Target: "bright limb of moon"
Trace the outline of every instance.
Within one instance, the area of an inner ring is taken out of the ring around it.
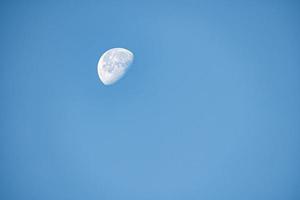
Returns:
[[[97,68],[98,72],[98,75],[100,79],[105,85],[109,85],[113,84],[123,77],[133,61],[134,57],[133,53],[128,50],[124,48],[112,48],[107,51],[100,57]]]

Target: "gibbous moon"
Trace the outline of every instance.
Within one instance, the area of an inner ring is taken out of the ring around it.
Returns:
[[[133,61],[134,57],[133,53],[128,50],[124,48],[112,48],[104,53],[100,58],[98,64],[97,68],[99,77],[103,84],[108,85],[114,84],[116,82],[123,77],[123,76],[129,68],[131,64]]]

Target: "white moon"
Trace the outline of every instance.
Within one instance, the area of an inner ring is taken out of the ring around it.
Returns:
[[[123,77],[123,76],[129,68],[131,64],[133,61],[134,57],[133,53],[126,49],[122,48],[114,48],[107,51],[100,57],[97,68],[99,77],[103,84],[108,85],[114,84],[116,82],[121,78]]]

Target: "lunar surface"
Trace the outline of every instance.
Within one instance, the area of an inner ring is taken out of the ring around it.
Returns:
[[[134,57],[133,53],[126,49],[122,48],[114,48],[107,51],[100,57],[97,68],[99,77],[103,84],[108,85],[114,84],[116,82],[123,77],[126,72],[129,68],[131,64],[133,61]]]

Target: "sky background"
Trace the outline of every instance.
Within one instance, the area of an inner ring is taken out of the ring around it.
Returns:
[[[296,1],[159,1],[48,1],[1,1],[0,8],[0,199],[11,200],[176,200],[222,199],[269,200],[281,199],[288,200],[300,199],[300,33],[300,3]],[[97,76],[97,63],[102,53],[115,46],[130,49],[135,55],[134,63],[123,79],[111,86],[104,86]]]

